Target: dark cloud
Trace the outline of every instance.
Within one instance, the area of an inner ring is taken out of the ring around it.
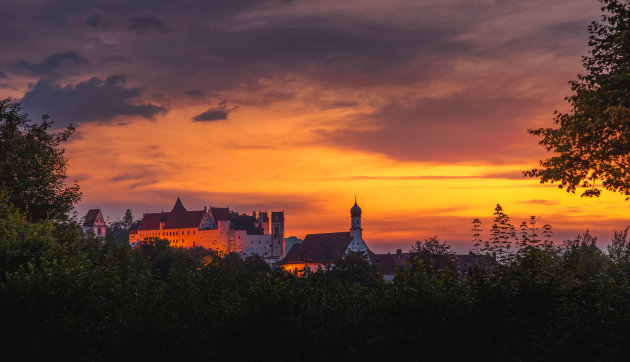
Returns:
[[[6,72],[1,71],[0,72],[0,79],[6,79],[10,77],[5,73]]]
[[[506,155],[514,156],[514,147],[518,147],[520,142],[530,139],[525,131],[527,120],[545,106],[535,99],[526,99],[512,98],[508,96],[494,97],[465,94],[455,94],[441,99],[426,98],[418,100],[410,104],[392,103],[356,119],[349,127],[330,131],[320,131],[317,141],[345,149],[352,149],[385,154],[393,158],[410,161],[463,162],[502,162]],[[371,126],[375,130],[365,130]]]
[[[206,43],[208,52],[226,61],[211,66],[225,68],[228,74],[239,76],[238,72],[231,70],[236,67],[244,71],[244,75],[272,76],[280,72],[285,73],[296,72],[302,76],[324,82],[359,85],[383,83],[412,82],[429,74],[438,75],[436,69],[421,58],[442,59],[446,62],[444,57],[466,52],[473,43],[461,39],[462,25],[434,26],[418,24],[408,27],[401,27],[396,24],[376,23],[361,21],[340,21],[336,18],[311,16],[307,18],[274,23],[235,31],[199,30],[200,41]],[[412,67],[412,62],[422,64],[420,68]]]
[[[201,90],[197,89],[193,89],[193,90],[184,91],[183,93],[192,97],[200,97],[204,95],[204,92]]]
[[[83,68],[89,64],[89,61],[84,57],[72,50],[53,54],[47,57],[38,63],[32,63],[26,60],[20,60],[8,66],[13,73],[40,76],[47,76],[61,71],[70,73],[74,73],[79,68]]]
[[[236,107],[228,107],[223,101],[219,106],[210,108],[206,111],[194,117],[193,120],[199,122],[210,122],[222,120],[227,120],[228,116],[232,111],[236,110]]]
[[[130,18],[130,22],[129,29],[138,34],[144,34],[152,31],[164,33],[169,30],[164,19],[162,19],[152,16],[143,16],[141,17],[134,17]]]
[[[101,121],[109,121],[119,116],[135,116],[152,119],[157,115],[164,114],[168,111],[164,107],[152,104],[135,103],[137,99],[141,94],[141,88],[135,87],[125,88],[126,78],[123,74],[109,77],[104,81],[96,77],[84,82],[63,86],[44,80],[40,81],[22,98],[21,102],[25,110],[34,115],[47,113],[60,124]]]
[[[86,24],[87,24],[92,27],[96,27],[100,25],[104,17],[102,14],[97,13],[90,16],[86,19]]]

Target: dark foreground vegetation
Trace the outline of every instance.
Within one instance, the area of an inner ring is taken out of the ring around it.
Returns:
[[[0,205],[0,355],[30,360],[107,360],[120,359],[155,360],[375,360],[434,360],[479,359],[508,361],[529,360],[626,360],[630,352],[630,250],[625,233],[618,234],[606,254],[600,252],[588,234],[561,246],[525,246],[501,263],[481,263],[459,274],[424,249],[418,250],[413,263],[399,272],[394,281],[388,283],[359,255],[349,255],[329,271],[319,271],[302,278],[272,268],[256,257],[242,261],[236,254],[219,258],[202,249],[185,250],[172,248],[163,240],[152,240],[135,248],[82,236],[79,226],[70,222],[56,226],[46,221],[31,222],[3,201]]]

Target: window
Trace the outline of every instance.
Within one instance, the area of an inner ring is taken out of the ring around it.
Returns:
[[[101,228],[97,228],[97,234],[100,236],[102,233]]]

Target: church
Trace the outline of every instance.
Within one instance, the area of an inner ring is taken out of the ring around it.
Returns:
[[[371,251],[364,240],[361,225],[362,210],[358,205],[355,196],[355,202],[350,211],[350,231],[312,234],[307,234],[303,242],[292,247],[285,257],[278,265],[287,271],[299,273],[306,268],[311,271],[315,271],[320,268],[325,269],[331,267],[341,257],[351,251],[363,253],[369,262],[376,267],[386,280],[392,280],[396,272],[396,266],[405,264],[409,258],[409,254],[398,249],[395,255],[389,253],[385,254],[376,254]]]
[[[284,253],[284,211],[271,212],[271,222],[267,211],[260,211],[257,216],[253,213],[258,228],[263,230],[259,233],[250,233],[246,230],[237,229],[233,219],[233,213],[226,207],[206,207],[202,210],[189,211],[184,206],[179,196],[170,212],[145,213],[137,229],[130,231],[129,241],[132,246],[137,245],[140,241],[151,238],[159,238],[168,240],[171,246],[184,248],[201,247],[216,250],[221,254],[233,252],[245,257],[257,254],[261,256],[270,263],[279,261]]]

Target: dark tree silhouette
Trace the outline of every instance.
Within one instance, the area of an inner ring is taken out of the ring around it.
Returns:
[[[0,187],[6,195],[7,199],[20,210],[27,213],[33,220],[49,219],[53,221],[65,221],[74,204],[80,200],[81,194],[79,186],[75,184],[70,186],[66,185],[66,176],[67,160],[64,155],[64,150],[61,146],[74,132],[74,127],[69,127],[58,133],[48,133],[53,123],[43,114],[41,124],[33,124],[26,114],[21,112],[21,105],[6,99],[0,101]]]
[[[573,94],[567,98],[570,108],[569,113],[555,112],[556,128],[542,128],[528,131],[532,134],[541,137],[540,144],[553,153],[552,157],[540,162],[540,167],[523,172],[527,176],[540,178],[541,183],[559,183],[559,188],[566,188],[567,192],[574,193],[579,186],[585,189],[580,196],[599,196],[602,188],[630,197],[630,2],[622,0],[601,0],[603,13],[601,22],[594,22],[588,27],[590,54],[581,60],[587,73],[578,75],[577,80],[570,82]]]

